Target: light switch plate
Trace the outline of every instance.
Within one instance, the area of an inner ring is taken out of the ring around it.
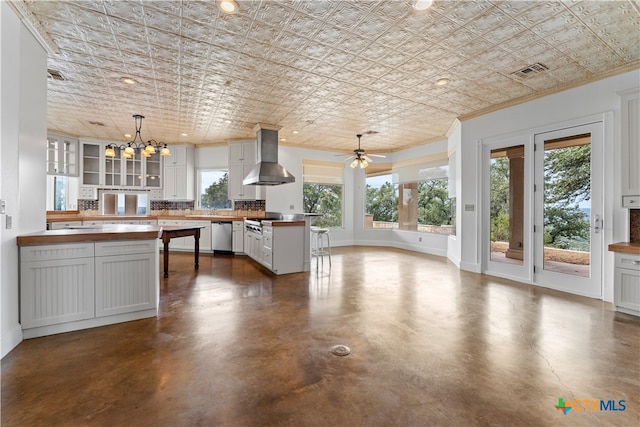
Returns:
[[[9,215],[7,215],[6,218],[6,229],[11,229],[12,227],[12,217]]]
[[[475,209],[475,205],[471,204],[465,204],[464,207],[465,209],[463,210],[468,211],[474,211]]]

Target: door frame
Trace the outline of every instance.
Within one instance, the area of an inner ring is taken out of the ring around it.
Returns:
[[[603,199],[602,256],[602,292],[600,298],[606,301],[613,301],[613,281],[614,277],[613,254],[605,249],[612,242],[613,232],[612,220],[615,201],[614,191],[620,187],[619,179],[608,172],[614,170],[614,154],[618,155],[619,147],[615,145],[614,111],[607,111],[600,113],[576,118],[485,138],[478,139],[478,186],[480,217],[478,247],[481,273],[513,280],[523,283],[544,287],[546,286],[534,283],[533,266],[534,243],[533,239],[534,203],[533,180],[533,167],[534,163],[533,146],[535,135],[562,129],[576,127],[586,124],[600,122],[603,127],[603,151],[602,165],[604,173],[602,179]],[[488,185],[485,179],[488,169],[487,153],[501,144],[507,145],[521,145],[525,140],[525,183],[527,194],[525,194],[525,258],[529,257],[528,267],[524,273],[514,273],[511,267],[501,269],[489,264],[490,253],[489,246],[490,225],[489,220],[489,200]],[[529,147],[531,154],[527,156]]]

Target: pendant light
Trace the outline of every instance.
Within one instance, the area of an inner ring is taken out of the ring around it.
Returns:
[[[131,159],[139,149],[141,157],[149,157],[160,149],[162,157],[171,155],[170,151],[167,147],[167,144],[163,144],[159,143],[154,140],[150,140],[144,143],[141,136],[142,121],[145,117],[141,115],[137,114],[132,116],[135,120],[135,127],[136,131],[133,140],[119,146],[113,143],[106,145],[104,155],[107,157],[113,158],[117,155],[116,151],[120,152],[120,156],[125,159]]]

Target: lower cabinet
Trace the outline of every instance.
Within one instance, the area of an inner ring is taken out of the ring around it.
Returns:
[[[245,229],[243,221],[233,221],[232,226],[232,251],[235,253],[242,253],[245,251],[244,246],[244,231]]]
[[[615,252],[615,270],[614,293],[614,303],[617,310],[629,314],[640,316],[640,255]]]
[[[159,300],[159,272],[158,240],[138,240],[20,246],[20,319],[24,337],[30,338],[143,318],[156,316]]]
[[[262,234],[247,232],[245,235],[245,253],[271,271],[276,274],[285,274],[304,271],[304,226],[267,226],[263,225]]]

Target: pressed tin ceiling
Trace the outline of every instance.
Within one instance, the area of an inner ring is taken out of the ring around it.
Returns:
[[[13,1],[12,6],[49,47],[48,68],[60,72],[65,80],[48,78],[48,129],[54,132],[113,141],[126,141],[124,134],[135,132],[132,114],[144,114],[142,137],[169,143],[209,144],[256,136],[252,130],[257,122],[283,126],[279,133],[289,145],[325,150],[350,151],[357,145],[356,134],[372,130],[379,132],[361,139],[364,149],[376,151],[393,151],[442,139],[456,118],[469,117],[597,79],[640,67],[640,5],[639,1],[437,1],[426,11],[415,11],[409,1],[340,1],[322,0],[238,1],[240,13],[224,16],[212,1]],[[536,63],[549,69],[538,72],[525,71]],[[124,84],[124,77],[133,78],[138,84]],[[439,79],[448,79],[447,85],[435,85]]]

